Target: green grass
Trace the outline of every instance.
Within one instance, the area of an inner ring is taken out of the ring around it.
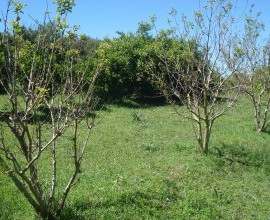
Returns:
[[[106,106],[106,110],[100,111],[96,120],[98,125],[94,128],[85,159],[80,183],[71,192],[63,218],[64,219],[270,219],[270,134],[259,134],[253,131],[253,112],[246,100],[241,100],[241,103],[232,109],[215,124],[211,141],[211,154],[204,156],[198,152],[190,123],[176,115],[170,106],[148,107],[128,104],[128,108],[122,105],[112,105]],[[32,209],[12,184],[9,179],[2,175],[0,179],[0,219],[35,219]],[[60,162],[68,169],[68,160],[64,155]],[[66,170],[62,170],[60,174],[61,180],[64,182]],[[62,146],[62,156],[66,152],[65,148],[67,143]]]

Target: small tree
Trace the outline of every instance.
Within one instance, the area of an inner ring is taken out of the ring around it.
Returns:
[[[149,69],[152,73],[153,79],[173,106],[178,98],[187,108],[191,116],[184,114],[184,116],[191,120],[194,126],[194,130],[199,148],[202,152],[207,153],[214,123],[222,115],[235,103],[237,95],[237,90],[229,87],[228,80],[239,64],[239,55],[233,51],[237,44],[234,40],[235,35],[233,31],[235,23],[231,13],[233,5],[228,1],[216,0],[218,1],[209,1],[207,5],[201,10],[195,12],[194,22],[190,22],[183,16],[181,26],[176,19],[177,14],[175,10],[172,10],[171,15],[174,22],[170,21],[171,29],[167,31],[160,32],[160,38],[156,43],[159,59],[159,63],[153,62],[148,63]],[[168,34],[174,42],[178,42],[175,51],[168,51],[166,47],[168,43]],[[183,115],[176,106],[175,109],[179,114]]]
[[[98,68],[93,75],[89,73],[89,61],[80,56],[79,51],[72,46],[76,35],[68,26],[66,22],[66,17],[74,5],[74,0],[56,0],[57,12],[55,21],[50,20],[47,13],[43,22],[39,24],[35,36],[31,41],[25,39],[23,29],[20,23],[20,18],[24,5],[13,1],[8,1],[6,15],[3,19],[4,29],[0,36],[1,55],[1,70],[2,74],[0,80],[9,104],[8,109],[1,112],[1,127],[0,162],[2,167],[1,171],[9,176],[18,189],[24,196],[41,218],[46,219],[53,219],[62,212],[68,195],[72,187],[77,183],[78,175],[81,171],[81,165],[86,147],[89,139],[89,135],[93,125],[93,120],[89,120],[89,112],[93,109],[95,102],[93,98],[93,86],[98,74]],[[64,168],[59,166],[59,157],[63,157],[60,147],[61,142],[65,139],[71,143],[67,147],[73,162],[73,170],[69,179],[62,191],[56,190],[59,185],[59,172]],[[46,160],[43,155],[50,155],[51,174],[50,179],[44,178],[45,175],[40,167]],[[86,136],[79,134],[81,122],[85,122],[88,132]],[[15,20],[9,21],[9,12],[13,9],[15,16]],[[7,139],[12,134],[12,140]],[[61,138],[65,133],[65,138]]]
[[[270,125],[269,113],[270,109],[270,57],[269,42],[265,43],[262,39],[261,34],[264,29],[264,24],[259,21],[259,14],[255,17],[251,15],[246,16],[245,25],[245,32],[241,44],[241,48],[240,48],[243,61],[241,66],[239,67],[237,77],[242,89],[249,99],[252,104],[254,110],[254,114],[255,130],[258,132],[265,132]]]

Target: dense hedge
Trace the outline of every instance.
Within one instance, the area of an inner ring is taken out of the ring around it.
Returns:
[[[78,71],[81,68],[87,68],[89,77],[91,77],[99,64],[103,64],[100,70],[100,74],[96,84],[95,94],[100,98],[102,102],[110,102],[124,98],[133,98],[145,101],[160,101],[165,99],[160,92],[159,86],[155,81],[155,74],[158,74],[163,68],[162,56],[166,53],[166,58],[173,66],[176,62],[184,67],[188,59],[189,53],[198,53],[198,60],[200,56],[194,45],[194,51],[190,51],[192,42],[186,42],[185,40],[173,37],[169,31],[162,31],[154,35],[151,34],[152,26],[147,23],[141,23],[136,33],[125,33],[119,32],[119,36],[114,39],[105,39],[101,40],[93,39],[84,35],[78,35],[70,32],[68,38],[64,36],[58,36],[58,44],[62,47],[68,48],[68,53],[74,53],[75,64]],[[54,24],[48,24],[37,29],[23,28],[21,53],[20,66],[20,80],[24,80],[24,75],[30,70],[34,51],[34,43],[37,39],[38,33],[43,32],[49,33]],[[53,58],[57,73],[55,79],[55,83],[61,83],[64,79],[61,78],[62,65],[62,56],[66,56],[60,50],[55,53]],[[5,64],[2,59],[5,51],[5,45],[0,45],[1,49],[0,57],[1,75],[5,76]],[[73,39],[71,44],[65,39],[70,39],[71,36]],[[37,53],[34,59],[39,59],[39,55]],[[38,60],[34,62],[38,69]],[[0,90],[4,92],[2,87]],[[51,36],[47,33],[46,36]]]

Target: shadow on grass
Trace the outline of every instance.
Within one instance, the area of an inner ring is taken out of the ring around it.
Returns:
[[[120,107],[130,108],[135,109],[142,108],[146,108],[157,107],[164,106],[168,105],[168,104],[165,99],[154,99],[150,100],[140,99],[121,99],[123,100],[114,101],[112,104],[116,105]]]
[[[38,122],[49,123],[51,123],[52,122],[51,113],[49,108],[44,106],[40,106],[37,111],[36,114],[28,114],[27,118],[27,122],[30,124],[34,124]],[[6,111],[4,112],[0,112],[0,120],[1,122],[5,121],[9,121],[9,117],[14,114],[10,111]],[[62,113],[60,114],[64,115],[69,110],[65,107],[60,108],[62,109],[55,108],[53,113],[56,118],[61,110]],[[95,118],[96,116],[96,115],[94,111],[90,111],[87,115],[88,118]],[[23,118],[25,117],[25,112],[22,111],[17,113],[23,122]]]
[[[236,143],[235,144],[222,142],[219,147],[214,147],[212,151],[210,153],[215,156],[216,156],[220,159],[219,163],[225,165],[225,162],[229,163],[229,165],[240,164],[245,166],[261,168],[265,169],[265,171],[270,173],[270,151],[269,146],[264,145],[259,148],[243,143],[242,144]]]
[[[58,220],[87,220],[77,212],[75,208],[74,210],[74,207],[68,207],[66,208],[65,208],[61,214],[61,215],[56,218]]]
[[[212,203],[209,203],[206,199],[199,196],[194,198],[193,195],[188,195],[184,198],[181,194],[182,190],[176,186],[176,182],[169,180],[165,180],[164,184],[164,188],[162,187],[159,192],[142,192],[138,191],[126,193],[103,201],[91,201],[87,202],[83,201],[77,203],[72,207],[75,212],[71,209],[66,211],[66,212],[62,219],[72,220],[73,219],[100,219],[100,215],[104,219],[116,219],[116,217],[120,219],[134,219],[134,216],[137,216],[141,219],[170,219],[170,214],[177,203],[180,210],[185,210],[185,213],[179,213],[179,219],[195,216],[202,212],[214,213],[213,216],[222,216]],[[182,203],[178,203],[180,199]],[[78,213],[77,215],[73,213]]]
[[[99,202],[95,202],[81,203],[76,205],[75,207],[79,210],[84,211],[88,209],[108,209],[111,207],[115,207],[122,208],[126,206],[133,206],[135,205],[137,207],[144,208],[147,206],[152,206],[153,201],[158,199],[153,195],[142,192],[137,191],[135,192],[129,193],[125,193],[120,196],[116,199],[110,199],[103,201]]]
[[[164,203],[158,194],[136,191],[134,192],[124,193],[115,198],[109,198],[103,201],[87,201],[89,202],[81,201],[74,205],[73,209],[75,212],[71,209],[66,211],[65,215],[60,219],[65,219],[69,220],[74,219],[97,219],[97,215],[101,215],[106,218],[111,219],[116,216],[120,217],[121,215],[125,219],[132,215],[136,215],[140,212],[140,215],[149,217],[150,218],[155,218],[160,216],[163,209],[165,209],[167,201],[164,198]],[[75,216],[74,213],[79,213]],[[86,217],[80,217],[82,216],[88,216]]]

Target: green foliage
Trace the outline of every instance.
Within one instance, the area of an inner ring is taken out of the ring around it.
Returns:
[[[67,15],[65,14],[70,13],[72,12],[72,8],[75,6],[75,1],[73,0],[56,0],[55,2],[57,5],[57,12],[61,15]]]
[[[53,22],[50,22],[44,25],[34,28],[29,28],[19,25],[20,33],[16,32],[13,36],[12,33],[5,33],[10,39],[11,43],[16,42],[16,51],[19,62],[17,62],[17,79],[20,83],[20,87],[23,89],[27,82],[26,77],[31,71],[41,71],[42,65],[45,64],[41,62],[44,57],[45,52],[47,55],[47,62],[51,59],[52,64],[51,68],[55,68],[55,83],[60,83],[64,80],[62,76],[64,60],[69,62],[72,61],[75,72],[84,71],[82,70],[88,69],[87,73],[91,79],[91,77],[94,70],[95,64],[91,61],[91,65],[89,65],[91,59],[94,57],[99,44],[99,41],[84,35],[77,35],[77,27],[70,28],[63,37],[56,28],[57,24]],[[4,79],[7,75],[5,72],[5,57],[7,54],[7,49],[6,45],[0,43],[1,50],[0,55],[1,74]],[[36,50],[36,44],[43,45],[42,49]],[[15,47],[11,46],[10,50],[14,54]],[[3,32],[0,37],[3,41],[4,36]],[[1,84],[1,93],[4,90]]]
[[[253,86],[254,91],[256,96],[258,96],[260,92],[264,89],[266,90],[264,94],[263,94],[265,99],[266,98],[269,97],[270,93],[270,71],[268,67],[263,67],[256,69],[253,75],[252,76],[253,84],[247,86]]]
[[[120,37],[113,40],[105,40],[100,46],[97,52],[97,59],[105,63],[104,68],[97,84],[99,88],[98,93],[104,100],[116,100],[125,97],[129,97],[142,98],[146,96],[154,95],[157,91],[153,85],[149,82],[145,64],[145,58],[149,53],[150,44],[153,42],[153,39],[145,35],[145,30],[142,30],[139,35],[127,34],[122,34]]]
[[[151,34],[153,26],[148,23],[141,23],[135,35],[131,33],[127,34],[121,32],[118,38],[111,40],[108,39],[103,41],[97,51],[97,60],[104,62],[104,68],[97,84],[98,86],[97,94],[106,100],[115,100],[123,98],[132,98],[143,99],[146,97],[160,97],[160,89],[158,83],[155,82],[156,76],[163,73],[166,68],[171,68],[174,73],[179,75],[179,71],[183,72],[187,65],[187,63],[194,59],[193,67],[196,68],[196,59],[200,59],[201,55],[197,49],[196,44],[192,41],[187,41],[183,39],[179,39],[173,36],[171,30],[161,30],[154,38]],[[164,63],[164,59],[169,63],[169,67]],[[154,68],[154,73],[149,70]]]
[[[170,30],[164,30],[159,32],[155,37],[151,34],[153,30],[153,24],[149,23],[140,23],[136,34],[119,32],[119,37],[115,39],[96,40],[86,36],[77,34],[77,27],[70,28],[66,23],[64,15],[60,13],[57,17],[55,22],[51,22],[36,28],[27,28],[20,25],[20,34],[18,34],[20,41],[19,53],[20,57],[19,68],[20,73],[19,76],[23,88],[25,75],[33,68],[32,63],[38,70],[42,54],[47,50],[51,55],[53,66],[56,70],[55,79],[55,83],[60,83],[64,80],[62,76],[63,68],[63,61],[68,57],[78,71],[86,67],[86,63],[88,63],[88,74],[90,78],[100,62],[104,63],[104,67],[101,71],[101,75],[98,80],[95,92],[103,101],[112,101],[124,98],[133,98],[147,101],[151,100],[164,101],[157,84],[153,82],[153,76],[149,71],[149,66],[155,66],[157,73],[165,68],[162,62],[163,57],[159,57],[160,51],[165,52],[172,65],[177,61],[177,68],[184,68],[191,55],[196,49],[194,43],[173,37]],[[44,46],[45,50],[35,51],[35,45],[38,41],[50,43]],[[64,35],[60,30],[66,31]],[[152,18],[153,23],[156,18]],[[38,33],[42,33],[41,38]],[[62,5],[61,7],[70,7]],[[89,65],[90,58],[92,60]],[[5,56],[0,54],[1,57]]]

